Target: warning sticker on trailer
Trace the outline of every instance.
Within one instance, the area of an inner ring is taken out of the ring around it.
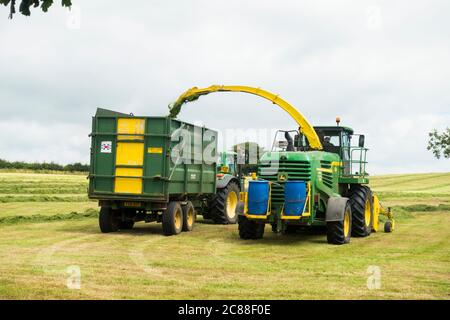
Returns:
[[[101,144],[101,148],[100,152],[103,153],[112,153],[112,141],[102,141]]]

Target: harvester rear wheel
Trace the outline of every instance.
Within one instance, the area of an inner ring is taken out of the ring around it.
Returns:
[[[239,230],[239,234],[241,239],[259,239],[263,238],[264,231],[265,227],[265,223],[258,223],[254,221],[247,219],[247,217],[240,215],[238,217]]]
[[[187,204],[182,207],[183,215],[183,224],[182,231],[192,231],[193,229],[196,218],[196,212],[192,202],[188,201]]]
[[[372,193],[369,187],[360,185],[355,185],[350,188],[349,200],[351,205],[352,213],[352,236],[361,237],[365,237],[370,235],[372,229],[373,219],[373,210]]]
[[[99,226],[102,233],[106,233],[118,231],[119,227],[118,211],[114,210],[109,207],[101,207],[99,217]]]
[[[235,224],[237,220],[236,208],[239,201],[239,195],[240,191],[239,187],[237,183],[232,180],[226,187],[218,190],[216,195],[212,199],[210,207],[210,216],[216,224]]]
[[[326,223],[327,229],[327,242],[330,244],[342,245],[350,242],[352,222],[352,213],[350,205],[348,201],[345,208],[343,220],[339,221],[330,221]]]
[[[183,226],[183,212],[180,203],[175,201],[170,201],[167,208],[164,212],[162,219],[162,225],[164,234],[168,236],[173,235],[179,234],[182,230]]]

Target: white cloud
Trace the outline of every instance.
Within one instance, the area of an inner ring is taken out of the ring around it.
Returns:
[[[56,124],[32,121],[12,120],[14,121],[0,121],[0,136],[3,137],[0,141],[0,158],[5,158],[12,161],[24,161],[53,162],[65,164],[72,162],[89,162],[89,152],[90,144],[88,136],[90,126],[66,123]]]

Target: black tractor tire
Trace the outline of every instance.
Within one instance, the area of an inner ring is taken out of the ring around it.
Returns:
[[[182,208],[179,202],[175,201],[170,201],[166,209],[163,213],[162,222],[163,232],[166,236],[177,235],[182,231],[183,227],[183,213]]]
[[[119,230],[119,222],[118,211],[114,210],[109,207],[101,207],[99,215],[99,226],[102,233],[106,233],[115,232]]]
[[[372,230],[373,220],[373,204],[372,193],[369,187],[360,185],[355,185],[350,188],[349,199],[350,203],[352,212],[352,236],[359,237],[366,237],[370,235]]]
[[[327,229],[327,242],[330,244],[340,245],[350,243],[351,232],[352,218],[351,207],[348,201],[344,212],[344,218],[340,221],[330,221],[326,223]]]
[[[226,187],[221,189],[217,190],[217,192],[213,197],[210,204],[210,216],[216,224],[235,224],[237,220],[236,208],[239,201],[239,195],[240,191],[239,186],[235,181],[230,181]]]
[[[239,235],[241,239],[246,239],[244,240],[253,239],[259,239],[263,238],[264,233],[265,225],[264,223],[258,223],[258,222],[247,219],[247,217],[240,215],[238,217],[238,223]]]
[[[183,216],[183,224],[182,231],[188,232],[192,231],[196,220],[196,212],[192,202],[188,201],[186,205],[182,206]]]
[[[385,233],[389,233],[392,232],[392,222],[390,221],[386,221],[384,225],[384,231]]]
[[[132,220],[126,220],[124,221],[120,221],[119,224],[119,229],[124,230],[129,230],[133,229],[135,222]]]

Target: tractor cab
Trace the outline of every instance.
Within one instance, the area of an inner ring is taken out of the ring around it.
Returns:
[[[219,160],[217,164],[217,172],[220,174],[230,174],[234,176],[238,175],[237,174],[237,172],[236,161],[237,153],[235,152],[227,151],[229,152],[224,152],[220,153],[220,156],[218,160]]]

